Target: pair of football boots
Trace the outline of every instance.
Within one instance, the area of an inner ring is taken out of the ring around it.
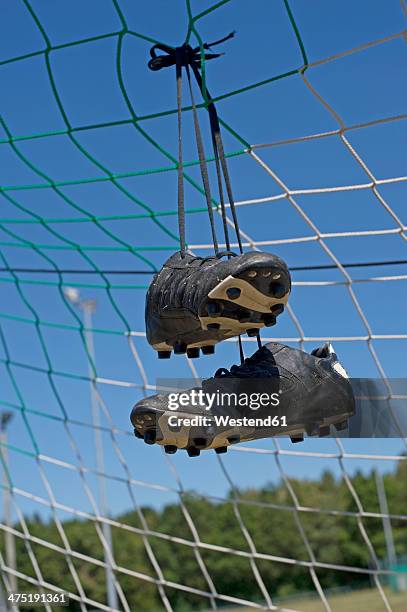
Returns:
[[[131,417],[135,435],[149,444],[160,443],[168,454],[184,448],[190,456],[198,456],[203,449],[213,449],[218,453],[226,452],[231,444],[279,435],[290,435],[292,442],[302,441],[305,435],[329,436],[331,424],[338,430],[346,428],[348,418],[354,414],[354,398],[348,378],[331,345],[327,344],[309,354],[278,343],[269,343],[258,350],[239,366],[234,366],[229,370],[222,368],[211,378],[203,381],[202,386],[183,392],[183,401],[175,407],[170,403],[175,394],[160,394],[140,400],[132,410]],[[172,351],[195,359],[200,353],[213,355],[217,342],[245,333],[256,337],[262,327],[275,325],[278,316],[283,312],[291,290],[290,272],[284,261],[271,253],[251,252],[237,256],[230,253],[204,258],[176,253],[170,258],[153,280],[146,297],[146,323],[147,339],[161,358],[170,358]],[[220,400],[222,392],[227,396],[237,398],[248,393],[258,396],[264,393],[279,399],[275,406],[241,405],[238,400],[226,404]],[[195,401],[197,391],[202,393],[200,404]],[[271,415],[273,425],[263,425]]]

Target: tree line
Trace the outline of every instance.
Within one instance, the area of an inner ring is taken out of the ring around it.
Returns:
[[[353,493],[344,478],[336,478],[327,470],[318,480],[290,479],[291,491],[284,482],[263,487],[231,491],[225,501],[217,502],[189,494],[183,496],[182,503],[169,504],[161,509],[141,508],[149,530],[177,539],[148,536],[148,541],[167,581],[208,592],[211,588],[202,570],[203,563],[217,593],[259,602],[264,600],[253,570],[254,563],[269,594],[275,598],[315,589],[308,567],[301,564],[251,557],[252,543],[258,553],[280,558],[310,562],[310,548],[317,562],[333,565],[372,568],[374,560],[366,542],[367,535],[381,564],[387,558],[382,518],[355,515],[359,510]],[[396,553],[400,557],[407,554],[407,522],[396,515],[405,515],[407,508],[407,461],[399,461],[396,471],[383,476],[390,514],[396,516],[391,521]],[[142,534],[113,526],[112,533],[115,563],[119,566],[156,579],[157,574],[149,558]],[[79,594],[64,554],[34,541],[29,541],[32,551],[36,558],[44,580],[59,587]],[[164,609],[156,584],[118,571],[117,577],[132,611],[155,611]],[[62,524],[72,550],[101,561],[105,558],[94,520],[67,520]],[[106,602],[104,567],[72,556],[71,560],[87,597],[98,602]],[[369,586],[370,576],[328,567],[318,567],[315,572],[323,588],[346,586]],[[352,478],[352,485],[366,513],[380,513],[374,471],[367,475],[356,473]],[[175,611],[210,608],[209,599],[166,585],[165,592]],[[43,520],[38,515],[26,520],[31,535],[64,549],[64,544],[54,520]],[[24,539],[16,537],[17,570],[29,576],[36,577]],[[143,530],[142,520],[137,512],[131,511],[115,518],[118,522]],[[194,535],[186,519],[187,514],[191,517],[201,542],[219,547],[214,550],[194,546]],[[19,591],[36,592],[36,587],[19,579]],[[71,599],[69,610],[80,610],[79,604]],[[1,551],[5,554],[3,530],[1,536]],[[301,508],[296,512],[293,495]],[[191,545],[176,541],[180,539],[188,540]],[[243,551],[243,556],[232,551]]]

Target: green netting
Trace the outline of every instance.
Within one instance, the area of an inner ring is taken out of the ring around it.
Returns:
[[[152,272],[157,270],[149,252],[170,252],[178,248],[179,238],[166,223],[167,218],[175,216],[176,210],[155,210],[121,183],[121,179],[177,171],[177,158],[151,136],[148,130],[149,121],[176,114],[176,107],[157,113],[141,115],[136,113],[125,87],[122,71],[123,38],[129,35],[153,44],[166,43],[129,28],[118,0],[111,0],[121,24],[120,30],[54,46],[35,10],[28,0],[23,1],[42,37],[44,48],[35,52],[6,59],[0,62],[0,66],[24,61],[34,57],[43,57],[54,97],[66,128],[61,130],[14,136],[4,118],[0,117],[0,124],[7,137],[0,140],[0,146],[9,147],[27,168],[38,177],[38,182],[21,185],[3,185],[0,189],[1,197],[27,218],[13,217],[0,217],[0,228],[10,239],[0,241],[0,247],[21,249],[39,256],[47,268],[54,271],[56,280],[22,278],[9,262],[4,250],[0,250],[0,267],[8,272],[8,276],[0,277],[0,285],[13,284],[22,303],[30,313],[30,317],[8,312],[0,312],[0,345],[5,356],[0,362],[6,370],[8,378],[17,398],[18,402],[0,401],[1,406],[21,414],[31,443],[31,448],[9,444],[9,450],[31,457],[40,464],[44,459],[27,415],[34,415],[62,423],[77,454],[82,469],[80,450],[70,430],[72,425],[91,427],[90,423],[72,418],[58,388],[57,379],[62,378],[97,383],[100,375],[94,364],[86,336],[87,332],[103,335],[132,338],[132,329],[115,294],[115,290],[146,290],[147,283],[112,283],[108,274],[91,258],[94,252],[129,254],[141,266]],[[128,119],[76,126],[70,122],[54,76],[51,56],[55,50],[86,44],[113,37],[117,41],[116,58],[116,70],[120,89],[128,111]],[[142,138],[168,159],[168,165],[123,173],[114,173],[81,144],[77,137],[78,133],[123,125],[132,126]],[[59,181],[48,175],[19,148],[19,144],[29,140],[50,139],[64,135],[84,157],[102,172],[103,176]],[[95,215],[66,194],[62,187],[108,182],[138,208],[134,214]],[[68,286],[102,291],[120,321],[120,328],[115,329],[85,326],[82,318],[66,297],[64,289]],[[88,375],[62,370],[54,365],[45,334],[46,330],[54,328],[79,335],[91,369]],[[34,330],[40,345],[45,365],[32,364],[29,358],[24,362],[12,358],[9,341],[3,330],[3,321],[14,322]],[[148,218],[172,241],[172,245],[151,244],[137,246],[122,239],[103,223],[115,221],[135,221]],[[48,382],[60,414],[52,414],[43,407],[32,407],[19,388],[17,371],[29,371],[41,374]],[[55,288],[76,325],[48,321],[31,302],[25,289],[30,286]],[[220,101],[283,79],[304,74],[309,66],[306,49],[288,0],[282,0],[302,57],[302,64],[282,73],[223,94],[214,98],[214,102]],[[50,190],[78,215],[74,218],[40,215],[19,200],[19,192]],[[89,268],[98,275],[98,283],[67,281],[57,262],[52,256],[54,251],[75,252]],[[83,245],[60,232],[57,226],[64,224],[92,224],[112,242],[113,246]],[[200,20],[232,0],[222,0],[194,16],[190,0],[186,0],[187,24],[186,42],[195,39],[201,50],[203,79],[205,83],[206,73],[203,45],[205,41],[200,32]],[[46,243],[28,240],[19,234],[19,225],[40,225],[57,243]],[[228,158],[242,156],[251,151],[251,146],[245,136],[236,132],[232,125],[221,119],[221,125],[238,143],[239,149],[226,152]],[[172,609],[164,589],[165,583],[155,560],[154,553],[145,542],[147,553],[156,575],[153,581],[160,593],[162,604],[168,611]],[[317,564],[312,559],[304,564],[326,609],[330,609],[319,583],[315,568]],[[205,191],[187,170],[200,164],[197,159],[183,163],[185,179],[201,196]],[[273,609],[254,567],[254,571],[266,604],[257,607]],[[82,595],[79,586],[77,601],[91,605],[103,605]],[[206,207],[186,208],[186,215],[205,214]],[[372,570],[372,578],[386,603],[377,573]],[[130,610],[121,589],[117,588],[123,610]],[[211,603],[216,599],[209,585],[204,595]],[[289,499],[297,517],[299,504],[294,495]],[[371,344],[373,335],[369,328],[361,339]],[[115,444],[115,430],[101,425],[100,429],[111,433]],[[141,518],[140,530],[144,535],[149,531]],[[96,524],[104,524],[95,510],[94,515]],[[213,209],[219,211],[219,202],[213,197]],[[298,325],[298,337],[302,343],[305,337]],[[197,107],[205,109],[209,100],[203,100]],[[8,488],[13,489],[13,482],[8,471]],[[37,581],[41,585],[41,572],[36,571]],[[192,106],[184,106],[183,113],[189,113]],[[363,535],[367,548],[369,539],[365,531]],[[51,499],[50,508],[55,514],[55,504]],[[75,568],[69,567],[75,581]],[[359,520],[362,513],[359,509],[355,514]],[[206,161],[210,164],[215,160],[209,156]],[[231,600],[219,597],[223,604]],[[250,566],[256,565],[252,554]],[[239,525],[243,522],[237,510]],[[330,569],[338,569],[333,562]],[[106,606],[99,609],[112,610]]]
[[[38,56],[44,56],[48,76],[56,102],[66,125],[66,130],[14,137],[2,116],[0,122],[8,137],[0,140],[0,144],[8,144],[25,165],[36,173],[43,182],[25,185],[3,185],[0,194],[19,210],[28,214],[31,219],[0,219],[0,226],[14,241],[0,241],[0,246],[34,250],[57,271],[59,266],[43,251],[62,250],[77,251],[96,272],[100,272],[105,285],[68,282],[69,286],[96,288],[104,287],[108,292],[109,298],[117,309],[110,289],[145,289],[147,285],[113,285],[92,260],[88,252],[97,251],[127,252],[133,255],[156,271],[155,265],[140,251],[172,251],[173,247],[155,245],[139,247],[125,243],[103,225],[103,221],[130,220],[149,218],[178,243],[178,237],[167,228],[161,218],[176,215],[176,211],[154,211],[117,181],[123,178],[177,170],[177,159],[150,136],[140,124],[144,121],[176,113],[176,108],[151,115],[140,116],[136,114],[125,88],[121,71],[122,36],[131,35],[154,44],[165,43],[130,29],[118,3],[112,0],[122,25],[123,30],[53,46],[34,9],[28,1],[23,0],[41,34],[44,42],[43,50],[7,59],[0,62],[0,66]],[[116,68],[120,88],[126,103],[130,119],[75,127],[69,120],[55,82],[51,61],[52,51],[77,45],[85,45],[109,37],[117,38]],[[102,164],[74,137],[77,132],[109,127],[119,125],[131,125],[151,144],[173,163],[169,166],[119,174],[115,174]],[[34,139],[51,138],[58,135],[66,135],[82,154],[104,173],[105,177],[66,181],[55,181],[32,162],[18,148],[17,142]],[[100,216],[91,214],[69,197],[59,188],[64,186],[98,182],[109,181],[128,198],[146,212],[140,214]],[[17,200],[13,192],[33,189],[51,189],[67,204],[84,216],[75,218],[45,218],[36,214]],[[94,245],[82,246],[66,238],[51,226],[65,222],[74,223],[92,223],[119,245],[99,247]],[[213,98],[214,102],[302,72],[306,69],[308,62],[303,42],[288,2],[284,0],[284,4],[301,50],[304,64],[292,70]],[[6,226],[21,223],[40,224],[64,244],[37,244],[23,239]],[[196,15],[192,11],[190,1],[186,0],[188,22],[186,42],[194,35],[201,48],[203,82],[206,74],[203,41],[199,33],[199,20],[230,1],[220,2]],[[221,125],[243,144],[245,148],[238,151],[225,153],[227,157],[242,155],[250,148],[249,143],[221,118]],[[62,288],[65,283],[61,275],[57,284],[42,280],[21,280],[15,276],[12,280],[19,286],[23,284],[56,285]],[[184,171],[184,178],[201,194],[205,193],[202,187],[188,173]],[[203,213],[207,208],[201,207],[192,209],[186,208],[186,214]],[[198,165],[198,160],[183,163],[185,168]],[[220,204],[212,197],[215,211]],[[205,107],[209,101],[205,100],[197,107]],[[183,112],[191,111],[192,106],[183,107]],[[2,256],[4,267],[9,270],[6,259]],[[123,322],[129,332],[130,327],[123,317]],[[213,162],[214,158],[209,156],[207,163]],[[3,283],[11,279],[1,279]],[[72,309],[65,300],[68,308]]]

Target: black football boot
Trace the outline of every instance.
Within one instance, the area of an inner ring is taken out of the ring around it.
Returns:
[[[218,370],[213,378],[203,381],[202,386],[184,392],[180,391],[170,394],[160,394],[140,400],[132,410],[131,419],[136,437],[143,439],[148,444],[157,443],[164,446],[167,453],[174,453],[178,448],[186,449],[190,456],[198,456],[203,449],[213,449],[218,453],[225,452],[230,444],[281,435],[289,435],[293,443],[303,441],[304,434],[322,437],[330,434],[331,424],[338,430],[347,429],[348,419],[355,414],[355,402],[350,382],[331,345],[327,344],[309,354],[297,349],[276,343],[269,343],[260,349],[240,366],[234,366],[229,370],[222,368]]]
[[[170,257],[161,270],[154,278],[147,293],[145,311],[147,340],[158,353],[159,358],[169,358],[173,349],[176,354],[186,353],[190,357],[199,357],[201,348],[203,354],[212,354],[217,343],[225,339],[245,333],[256,335],[261,327],[274,325],[278,315],[283,312],[291,289],[290,273],[284,261],[271,253],[259,252],[250,252],[227,259],[220,259],[225,254],[203,258],[187,254],[183,258],[179,252]]]

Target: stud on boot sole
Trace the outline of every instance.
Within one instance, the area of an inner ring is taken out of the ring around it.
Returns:
[[[205,438],[195,438],[192,440],[194,445],[197,449],[202,449],[206,448],[207,444],[207,442]]]
[[[263,321],[265,326],[268,327],[274,326],[276,323],[276,316],[275,316],[272,314],[266,314],[262,316]]]
[[[259,329],[255,328],[249,328],[251,329],[247,329],[246,332],[249,337],[256,337],[259,332]]]
[[[189,447],[186,449],[189,457],[196,457],[200,455],[200,450],[197,448],[193,447]]]
[[[215,346],[213,345],[209,345],[201,347],[202,353],[204,355],[211,355],[215,353]]]
[[[188,358],[199,358],[200,354],[200,349],[197,347],[191,347],[193,348],[188,348],[186,352]]]
[[[282,283],[278,282],[272,282],[270,285],[270,290],[269,288],[270,293],[273,297],[277,299],[281,299],[286,293],[286,288]]]
[[[158,351],[158,359],[169,359],[171,356],[171,351]]]
[[[297,434],[299,435],[291,436],[290,437],[291,441],[294,445],[296,443],[303,442],[304,441],[304,437],[305,436]]]
[[[215,453],[218,454],[222,454],[226,453],[228,449],[227,448],[226,446],[222,447],[215,448]]]
[[[180,355],[178,354],[185,354],[187,349],[187,345],[183,342],[178,342],[174,344],[174,354]]]
[[[176,446],[172,445],[165,445],[164,447],[165,453],[170,454],[175,454],[177,451],[178,450]]]
[[[144,433],[144,442],[147,444],[151,445],[155,444],[156,440],[156,432],[152,430],[149,430]]]
[[[275,304],[275,305],[271,307],[271,311],[274,316],[278,316],[284,312],[284,305],[282,304]]]

